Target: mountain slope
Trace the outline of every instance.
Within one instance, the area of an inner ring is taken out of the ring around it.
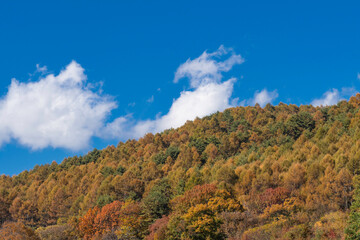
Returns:
[[[66,239],[104,239],[116,236],[121,239],[221,239],[225,238],[236,239],[343,239],[355,184],[360,170],[360,94],[347,101],[342,101],[337,106],[321,107],[286,105],[259,107],[239,107],[189,122],[177,129],[167,130],[160,134],[148,134],[137,141],[132,140],[101,150],[95,150],[82,157],[77,156],[65,159],[62,163],[40,166],[13,177],[0,176],[0,221],[18,221],[35,230],[39,237],[46,240],[49,233],[56,237],[56,232],[62,232]]]

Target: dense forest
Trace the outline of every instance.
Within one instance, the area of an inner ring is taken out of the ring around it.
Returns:
[[[4,239],[159,239],[240,239],[244,240],[267,239],[360,239],[360,93],[347,101],[342,101],[333,106],[321,107],[288,105],[281,103],[277,106],[236,107],[203,118],[188,122],[178,129],[171,129],[154,135],[149,133],[138,140],[129,140],[101,150],[95,149],[84,156],[68,157],[59,164],[55,162],[26,171],[12,177],[0,175],[0,235]]]

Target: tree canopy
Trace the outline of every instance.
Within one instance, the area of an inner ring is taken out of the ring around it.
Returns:
[[[0,220],[2,236],[8,236],[12,232],[20,233],[19,238],[12,235],[4,239],[22,239],[22,235],[34,239],[93,239],[287,239],[358,239],[360,230],[360,187],[359,183],[360,163],[360,94],[347,101],[342,101],[333,106],[321,107],[288,105],[281,103],[277,106],[231,108],[194,121],[189,121],[182,127],[155,134],[147,134],[138,140],[129,140],[101,150],[95,149],[84,156],[76,156],[64,159],[60,164],[55,163],[38,166],[12,177],[0,175]]]

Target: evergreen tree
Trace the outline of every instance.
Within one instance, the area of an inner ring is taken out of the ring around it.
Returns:
[[[357,184],[356,185],[355,191],[351,208],[351,212],[350,214],[347,228],[345,230],[346,236],[346,240],[355,240],[360,239],[360,189],[359,176],[357,176],[356,179]]]

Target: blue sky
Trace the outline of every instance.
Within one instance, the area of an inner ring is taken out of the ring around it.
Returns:
[[[356,1],[294,1],[135,1],[45,1],[1,1],[0,6],[0,130],[0,174],[16,174],[35,165],[62,161],[64,157],[83,154],[95,147],[100,149],[131,137],[137,137],[148,131],[156,132],[168,127],[176,127],[184,120],[179,118],[193,101],[210,103],[197,106],[195,110],[202,115],[231,106],[252,105],[256,102],[277,104],[281,102],[297,104],[329,105],[348,98],[360,88],[358,74],[360,70],[360,16],[358,11],[360,4]],[[209,101],[221,96],[224,101]],[[184,117],[194,118],[194,112]],[[179,79],[174,82],[176,72]]]

